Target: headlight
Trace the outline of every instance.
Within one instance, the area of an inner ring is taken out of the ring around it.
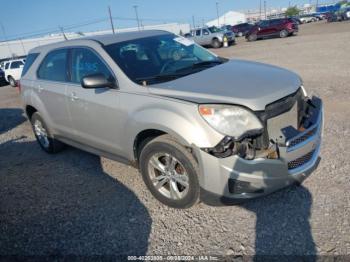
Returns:
[[[259,120],[254,114],[243,108],[238,106],[222,105],[199,105],[199,111],[200,115],[207,121],[209,125],[222,134],[234,137],[236,139],[238,139],[244,135],[247,131],[254,132],[260,132],[264,128]]]

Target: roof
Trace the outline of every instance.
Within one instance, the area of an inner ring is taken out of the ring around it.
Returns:
[[[170,32],[161,30],[143,30],[141,31],[135,31],[127,32],[112,34],[99,35],[82,37],[76,39],[63,41],[51,44],[45,45],[32,49],[31,52],[33,52],[44,49],[52,49],[58,47],[63,47],[68,46],[77,42],[86,41],[93,41],[101,43],[102,45],[106,45],[137,39],[167,34],[171,34]]]

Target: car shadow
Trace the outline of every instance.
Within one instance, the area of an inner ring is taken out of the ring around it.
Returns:
[[[12,140],[0,145],[0,255],[26,256],[30,255],[55,257],[71,255],[76,256],[100,256],[114,258],[121,255],[145,255],[148,248],[148,242],[152,221],[148,211],[135,194],[124,185],[104,172],[100,158],[91,154],[75,149],[69,148],[60,154],[52,155],[44,153],[34,141]]]
[[[255,236],[254,261],[316,261],[317,252],[315,243],[311,232],[310,219],[312,204],[312,195],[307,188],[297,183],[288,187],[266,196],[254,199],[248,200],[240,204],[240,207],[254,213],[256,217],[255,232]],[[230,202],[227,198],[222,197],[218,202],[208,202],[209,205],[225,206],[237,204],[237,201]],[[271,179],[264,179],[264,184],[268,187],[273,186]],[[237,166],[232,169],[240,170],[242,166]],[[315,167],[316,168],[320,160],[319,159]]]
[[[23,123],[26,119],[23,115],[23,110],[18,108],[0,108],[0,135],[14,128]]]
[[[255,237],[255,252],[254,261],[261,261],[265,260],[272,261],[283,261],[287,260],[294,261],[300,260],[305,261],[317,261],[315,256],[317,253],[315,243],[312,236],[310,222],[309,222],[312,203],[312,196],[308,189],[302,186],[295,185],[288,188],[268,196],[246,202],[242,207],[256,214]]]

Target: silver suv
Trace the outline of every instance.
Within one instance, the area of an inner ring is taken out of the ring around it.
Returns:
[[[145,183],[156,199],[167,205],[178,208],[188,208],[201,199],[208,203],[227,202],[237,202],[267,194],[295,183],[301,183],[317,165],[321,141],[323,115],[321,99],[307,97],[300,78],[295,74],[282,68],[253,62],[226,59],[219,57],[189,40],[164,31],[142,31],[78,39],[35,48],[29,54],[24,68],[20,85],[24,108],[40,146],[48,153],[57,153],[67,144],[112,159],[131,164],[139,169]]]
[[[214,26],[210,27],[206,27],[194,29],[188,34],[185,36],[190,39],[191,39],[198,44],[202,46],[210,46],[214,48],[219,48],[223,46],[224,38],[226,37],[229,45],[234,44],[235,42],[235,36],[233,32],[225,30],[225,31]]]

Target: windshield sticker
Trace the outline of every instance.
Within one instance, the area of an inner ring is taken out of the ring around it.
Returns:
[[[181,44],[186,46],[190,46],[194,44],[195,43],[191,40],[186,38],[180,37],[176,37],[178,38],[174,38],[174,42],[175,41]]]

